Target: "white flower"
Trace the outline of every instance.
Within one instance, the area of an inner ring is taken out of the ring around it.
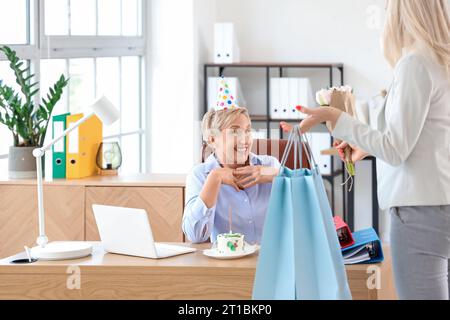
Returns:
[[[316,99],[317,103],[321,106],[329,106],[331,102],[331,97],[333,89],[325,90],[327,89],[322,89],[316,93]]]

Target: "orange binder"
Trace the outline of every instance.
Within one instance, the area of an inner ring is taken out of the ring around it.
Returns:
[[[96,174],[97,170],[96,163],[96,155],[103,138],[102,123],[97,116],[94,115],[67,136],[67,144],[66,148],[67,152],[66,159],[66,179],[76,179],[88,177]],[[68,128],[83,117],[83,114],[77,114],[73,115],[67,116],[67,126]]]

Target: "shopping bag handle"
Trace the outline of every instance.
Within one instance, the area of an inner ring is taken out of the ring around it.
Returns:
[[[289,135],[286,146],[284,150],[282,158],[280,164],[281,162],[281,167],[285,167],[289,153],[290,152],[293,141],[292,139],[294,132],[294,130],[290,130]]]
[[[306,133],[304,134],[302,134],[300,127],[300,125],[297,126],[298,130],[300,139],[300,141],[303,145],[305,147],[305,151],[307,156],[307,159],[311,167],[311,168],[318,167],[318,166],[313,153],[310,146],[309,140]],[[304,148],[300,149],[303,150],[303,149]]]
[[[303,146],[305,146],[305,150],[307,157],[307,159],[311,167],[317,167],[316,161],[311,151],[308,139],[306,135],[301,133],[301,130],[299,124],[290,131],[287,144],[286,145],[281,162],[281,166],[282,168],[286,167],[286,163],[290,152],[291,152],[293,144],[294,146],[294,170],[297,170],[297,156],[301,157],[300,158],[300,170],[303,166]]]

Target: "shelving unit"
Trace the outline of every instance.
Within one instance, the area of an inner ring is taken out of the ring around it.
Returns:
[[[255,62],[251,63],[243,63],[223,64],[209,63],[204,65],[204,113],[208,112],[207,98],[208,94],[207,89],[208,70],[213,69],[219,70],[216,76],[223,77],[225,69],[248,68],[252,68],[265,69],[266,73],[266,115],[251,115],[252,121],[257,122],[265,122],[266,124],[268,137],[270,140],[270,123],[275,122],[283,121],[290,122],[297,121],[299,120],[287,119],[272,119],[270,116],[270,81],[271,77],[270,73],[272,69],[277,69],[279,73],[279,78],[283,77],[286,69],[327,69],[329,72],[329,86],[331,87],[335,85],[333,79],[335,70],[340,71],[340,82],[342,86],[344,83],[344,65],[341,63],[271,63]]]
[[[297,122],[300,120],[292,119],[273,119],[270,115],[270,86],[271,72],[273,69],[278,70],[279,78],[284,77],[286,69],[323,69],[328,70],[329,76],[329,86],[334,87],[334,72],[338,71],[340,76],[340,85],[344,85],[344,65],[341,63],[281,63],[246,62],[242,63],[224,64],[210,63],[204,64],[204,113],[208,112],[208,82],[207,80],[209,76],[223,76],[226,69],[265,69],[266,91],[266,114],[260,115],[250,115],[253,122],[265,123],[267,130],[267,138],[271,139],[271,124],[275,122],[285,121],[286,122]],[[334,159],[332,157],[331,166],[331,174],[322,177],[331,183],[331,202],[334,213],[335,211],[335,177],[342,175],[342,181],[346,181],[346,173],[343,163],[341,169],[336,170],[334,163]],[[343,185],[343,211],[345,219],[353,221],[353,204],[347,207],[348,199],[348,195]],[[211,69],[216,73],[213,75],[209,73]],[[280,138],[284,137],[280,128]],[[331,136],[330,143],[332,147],[333,138]]]

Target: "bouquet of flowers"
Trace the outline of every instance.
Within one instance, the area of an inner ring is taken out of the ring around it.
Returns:
[[[351,115],[352,116],[356,116],[355,105],[355,98],[353,94],[353,89],[349,86],[343,86],[341,87],[335,87],[328,89],[322,89],[316,93],[316,99],[317,103],[321,106],[327,106],[331,107],[336,108]],[[355,175],[355,169],[354,164],[351,158],[352,148],[349,146],[344,150],[345,154],[345,164],[346,170],[351,178]],[[332,129],[328,122],[327,126],[331,133]]]

